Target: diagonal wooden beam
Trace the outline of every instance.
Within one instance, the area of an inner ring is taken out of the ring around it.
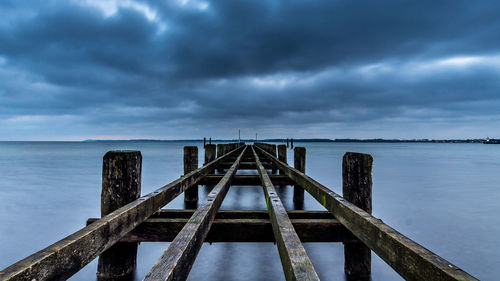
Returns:
[[[279,198],[273,185],[255,150],[252,149],[254,155],[258,172],[261,178],[262,184],[264,191],[269,214],[272,225],[273,231],[277,244],[285,276],[287,280],[319,280],[314,268],[295,230],[280,199]]]
[[[256,148],[277,166],[285,174],[306,190],[356,236],[406,280],[427,280],[431,281],[460,280],[478,280],[456,266],[420,245],[353,204],[331,190],[317,182],[303,173],[289,166],[259,147]]]
[[[219,164],[243,148],[239,147],[230,152],[194,171],[185,175],[178,179],[110,213],[99,220],[38,252],[0,271],[0,280],[64,280],[70,277],[103,252],[117,242],[129,232],[166,204],[175,198],[189,187],[196,183],[205,175],[215,168]]]
[[[208,195],[206,201],[198,208],[163,254],[144,279],[145,281],[160,280],[185,280],[187,277],[197,255],[207,235],[214,220],[216,214],[230,186],[233,177],[237,170],[241,159],[246,149],[246,145],[243,151],[232,165],[221,180]]]

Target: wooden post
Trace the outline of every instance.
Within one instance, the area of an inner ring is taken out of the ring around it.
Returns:
[[[205,147],[205,155],[204,164],[208,163],[214,160],[215,160],[216,156],[216,146],[211,144],[207,144]]]
[[[284,145],[278,145],[277,149],[278,155],[278,160],[283,161],[281,162],[287,163],[287,156],[286,149],[287,151],[287,146],[283,144]],[[281,170],[279,173],[280,174],[282,174]]]
[[[207,146],[206,145],[206,137],[204,137],[203,140],[203,147]]]
[[[223,144],[217,144],[216,147],[216,154],[217,158],[223,155]]]
[[[286,148],[290,147],[289,146],[289,138],[287,138],[286,141]]]
[[[198,167],[198,146],[184,146],[184,174],[188,174],[188,173],[197,169]],[[193,185],[187,189],[184,193],[184,202],[194,203],[198,201],[198,185]]]
[[[305,147],[296,147],[294,150],[294,168],[298,170],[303,173],[305,173],[306,157],[306,151]],[[294,192],[293,201],[297,208],[301,209],[303,208],[304,198],[304,188],[298,185],[294,185]],[[293,138],[292,140],[292,148],[293,146]]]
[[[209,139],[209,144],[211,144],[211,136]]]
[[[141,178],[142,156],[140,151],[108,151],[103,158],[102,183],[101,206],[101,216],[103,217],[117,209],[135,200],[140,197],[141,189]],[[122,278],[126,278],[132,274],[136,267],[136,260],[138,243],[132,243],[118,242],[100,255],[98,262],[98,266],[97,275],[99,280],[114,280]]]
[[[295,148],[293,146],[293,139],[292,137],[290,141],[291,143],[291,149]]]
[[[343,179],[342,183],[343,197],[348,201],[370,214],[372,211],[372,181],[371,172],[373,159],[371,155],[358,153],[347,152],[343,157],[342,170],[342,175]],[[348,279],[369,279],[371,272],[371,250],[361,242],[350,242],[344,244],[345,263],[344,270]]]
[[[223,154],[224,156],[224,144],[217,144],[216,147],[216,157],[218,158],[222,156]],[[221,168],[217,168],[217,172],[220,173],[224,172],[223,171],[223,169]]]

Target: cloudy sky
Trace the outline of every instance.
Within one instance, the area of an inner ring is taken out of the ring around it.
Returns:
[[[157,138],[168,139],[212,137],[217,138],[235,137],[240,127],[243,137],[253,137],[257,131],[261,137],[394,138],[465,138],[500,137],[500,3],[496,1],[451,0],[447,1],[414,1],[386,0],[382,1],[238,0],[225,1],[181,0],[156,1],[113,0],[34,1],[2,0],[0,4],[0,140],[63,140],[135,138]]]

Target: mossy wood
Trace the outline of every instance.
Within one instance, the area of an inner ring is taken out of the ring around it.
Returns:
[[[223,210],[219,210],[204,242],[275,242],[274,236],[268,212],[263,210],[261,211]],[[302,242],[354,242],[359,240],[330,214],[330,212],[318,211],[309,211],[289,210],[287,213],[297,234]],[[162,210],[164,211],[158,212],[142,223],[120,240],[123,242],[171,242],[184,226],[193,214],[195,210]],[[91,218],[87,220],[87,225],[99,220],[96,218]]]

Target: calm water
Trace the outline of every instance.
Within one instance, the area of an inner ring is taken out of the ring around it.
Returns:
[[[346,151],[371,153],[374,157],[373,178],[373,213],[389,225],[482,280],[497,280],[500,275],[500,184],[496,177],[500,174],[500,145],[464,144],[356,144],[298,143],[307,148],[306,173],[336,192],[341,193],[341,158]],[[201,164],[203,153],[200,143],[151,143],[143,142],[121,143],[0,142],[0,237],[0,269],[5,267],[83,227],[87,218],[99,216],[102,155],[110,149],[130,149],[141,150],[143,157],[142,192],[146,194],[182,175],[182,146],[187,145],[199,145]],[[190,280],[284,280],[277,247],[271,243],[217,243],[203,246],[190,274]],[[337,243],[306,243],[305,247],[320,277],[327,280],[343,280],[343,247]],[[221,209],[265,209],[265,201],[261,188],[230,188]],[[137,280],[141,280],[167,247],[169,243],[143,243],[139,246]],[[397,274],[373,253],[372,280],[402,280]],[[70,280],[94,280],[97,264],[95,260]],[[287,208],[292,208],[292,189],[284,187],[278,191]],[[322,210],[321,206],[306,194],[305,208]],[[183,208],[183,200],[181,195],[165,208]],[[200,186],[200,201],[206,196],[207,190]],[[293,162],[293,151],[288,150],[289,163]]]

